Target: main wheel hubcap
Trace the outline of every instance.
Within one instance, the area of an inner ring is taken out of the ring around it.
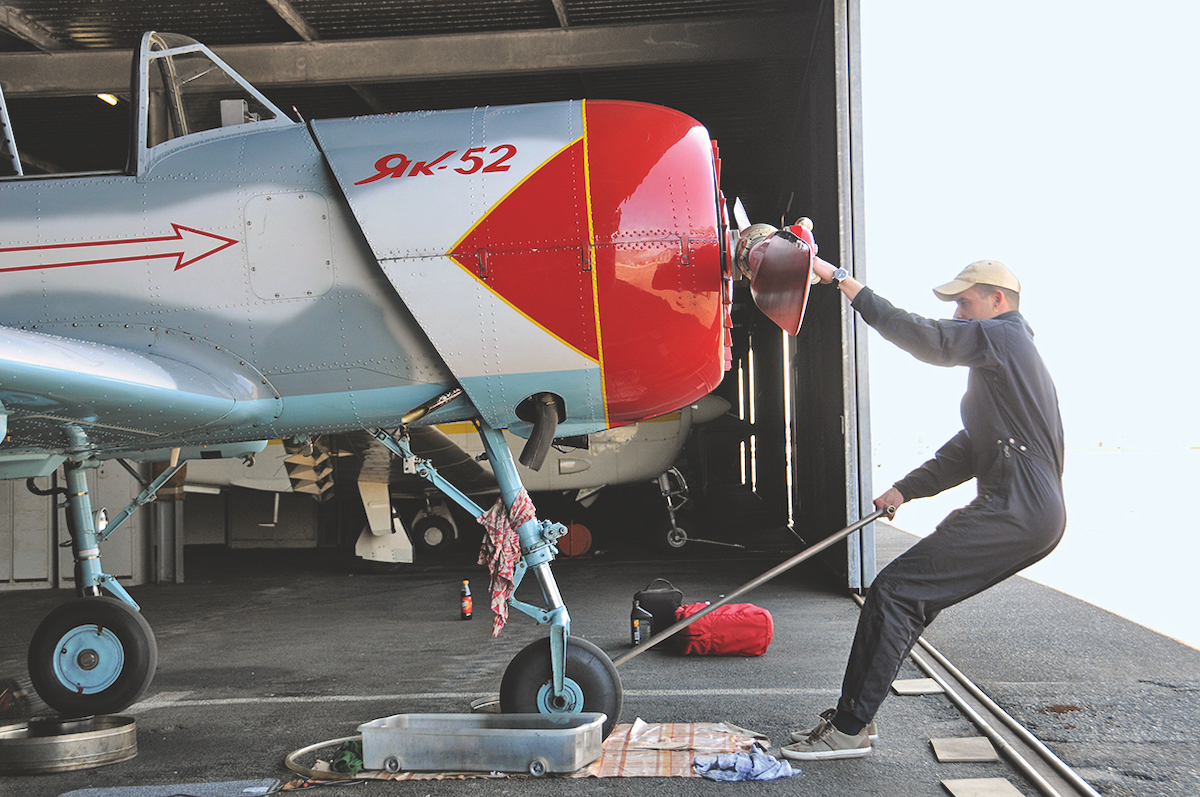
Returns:
[[[124,650],[119,638],[109,630],[95,625],[72,628],[60,639],[53,665],[55,675],[61,683],[79,694],[91,695],[101,692],[113,685],[121,674],[124,664]]]
[[[565,678],[563,695],[555,695],[552,683],[546,683],[539,690],[537,698],[537,708],[540,713],[579,713],[583,711],[584,698],[583,691],[573,679]]]

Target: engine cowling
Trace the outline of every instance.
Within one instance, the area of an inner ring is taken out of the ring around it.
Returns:
[[[632,102],[587,101],[316,121],[311,126],[385,274],[489,425],[519,429],[530,422],[517,411],[533,397],[552,395],[559,406],[559,434],[579,433],[639,421],[696,401],[717,386],[725,370],[729,297],[728,230],[718,185],[716,150],[700,123],[672,109]]]

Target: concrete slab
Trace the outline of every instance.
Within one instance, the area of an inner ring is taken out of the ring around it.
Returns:
[[[930,740],[938,761],[943,763],[958,762],[975,762],[994,761],[1000,759],[990,740],[985,737],[953,737],[951,738],[936,738]]]
[[[279,785],[279,781],[274,779],[259,779],[259,780],[204,783],[174,784],[159,786],[123,786],[74,790],[62,795],[62,797],[184,797],[254,797],[267,794]]]
[[[1017,797],[1023,793],[1017,789],[1008,781],[1002,778],[987,778],[983,779],[959,779],[943,780],[942,784],[953,797]]]
[[[893,691],[898,695],[916,695],[939,694],[943,693],[944,689],[934,680],[930,678],[921,678],[917,679],[900,679],[893,682],[892,687]]]

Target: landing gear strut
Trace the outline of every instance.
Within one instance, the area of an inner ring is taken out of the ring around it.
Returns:
[[[687,483],[682,474],[677,468],[672,468],[658,476],[657,481],[661,494],[666,503],[671,526],[656,538],[660,547],[669,552],[679,551],[686,547],[691,539],[686,530],[679,525],[676,513],[683,509],[689,502]]]

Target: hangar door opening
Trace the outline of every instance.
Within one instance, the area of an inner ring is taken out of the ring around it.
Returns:
[[[753,305],[746,282],[739,280],[734,307],[734,364],[717,392],[732,405],[737,428],[724,434],[705,432],[706,484],[744,512],[748,508],[763,514],[767,522],[787,523],[806,544],[816,543],[872,511],[866,328],[841,295],[829,285],[812,286],[804,322],[797,337],[787,336]],[[806,44],[810,55],[781,83],[785,92],[770,99],[772,110],[790,115],[790,136],[770,159],[778,180],[763,180],[741,197],[753,220],[784,226],[804,215],[812,219],[821,256],[866,282],[862,207],[861,106],[859,93],[858,2],[822,3]],[[868,587],[875,573],[873,527],[869,526],[825,554],[826,563],[845,575],[849,588]]]

